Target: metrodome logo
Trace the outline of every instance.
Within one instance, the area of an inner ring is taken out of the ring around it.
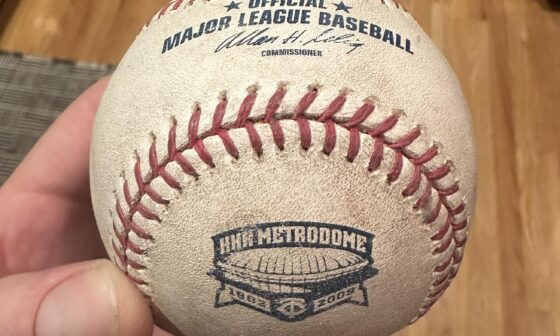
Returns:
[[[363,286],[364,282],[377,274],[377,270],[373,266],[372,247],[374,235],[364,231],[339,225],[309,222],[277,222],[256,225],[231,230],[212,237],[214,245],[214,267],[210,274],[221,283],[216,295],[215,307],[219,308],[235,304],[240,304],[285,321],[300,321],[308,317],[325,311],[339,305],[349,303],[368,307],[367,289]]]

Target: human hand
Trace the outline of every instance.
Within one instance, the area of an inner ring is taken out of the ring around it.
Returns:
[[[103,92],[107,86],[108,78],[104,78],[85,92],[58,118],[0,190],[0,336],[96,336],[121,335],[126,336],[159,335],[170,335],[154,326],[148,303],[137,289],[118,268],[108,261],[99,259],[106,256],[96,225],[91,204],[89,182],[89,149],[94,116]]]

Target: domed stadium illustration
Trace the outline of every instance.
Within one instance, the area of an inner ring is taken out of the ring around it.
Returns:
[[[342,304],[349,303],[368,306],[367,290],[362,283],[378,273],[373,266],[372,249],[373,235],[365,231],[333,224],[302,222],[280,222],[263,224],[228,231],[212,237],[215,251],[214,266],[210,274],[222,284],[216,295],[216,307],[219,308],[235,304],[240,304],[285,321],[299,321]]]

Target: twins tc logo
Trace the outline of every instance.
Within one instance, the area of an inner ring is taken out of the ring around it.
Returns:
[[[285,321],[298,321],[345,303],[368,306],[367,290],[363,285],[364,281],[374,276],[378,271],[373,267],[372,246],[374,236],[370,233],[345,226],[310,222],[278,222],[262,224],[230,230],[212,237],[214,244],[214,269],[209,273],[221,283],[216,295],[215,307],[219,308],[235,304],[240,304]]]

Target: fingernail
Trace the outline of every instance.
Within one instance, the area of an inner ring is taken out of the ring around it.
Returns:
[[[65,280],[50,291],[43,301],[38,310],[36,321],[36,336],[71,336],[80,335],[85,336],[114,335],[117,308],[115,284],[110,274],[104,269],[100,263],[94,263],[92,266]]]

